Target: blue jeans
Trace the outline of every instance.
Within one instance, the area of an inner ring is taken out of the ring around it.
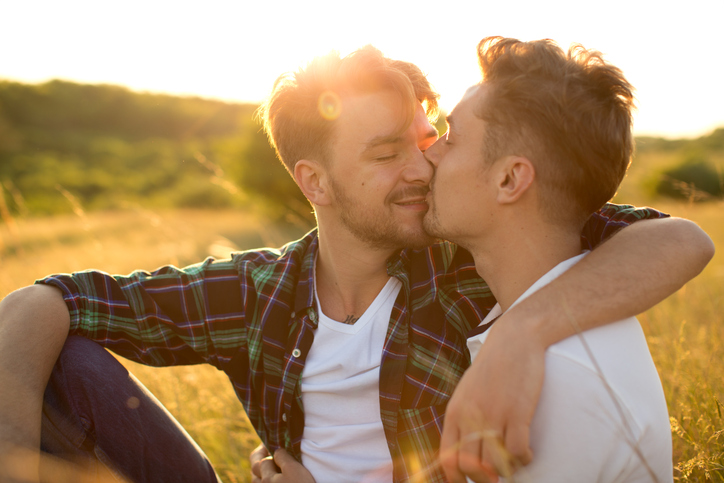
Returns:
[[[107,469],[134,483],[149,482],[220,482],[205,454],[173,417],[149,391],[112,356],[98,344],[80,337],[69,337],[54,368],[45,393],[43,408],[41,446],[42,451],[64,459],[83,462],[84,466]]]

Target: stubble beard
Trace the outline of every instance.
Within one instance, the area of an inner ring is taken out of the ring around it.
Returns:
[[[441,231],[438,226],[438,221],[429,211],[423,219],[423,228],[426,233],[431,237],[442,238]]]
[[[355,237],[376,249],[396,250],[406,248],[420,249],[430,245],[436,240],[429,236],[422,227],[422,220],[420,218],[419,229],[415,230],[411,229],[406,230],[401,227],[392,216],[380,216],[376,213],[369,211],[346,195],[344,191],[333,179],[331,183],[335,198],[339,207],[340,221]]]
[[[433,202],[429,208],[428,211],[423,219],[423,229],[431,239],[440,240],[446,240],[459,245],[461,245],[450,232],[446,232],[445,228],[441,222],[439,214],[437,211]]]

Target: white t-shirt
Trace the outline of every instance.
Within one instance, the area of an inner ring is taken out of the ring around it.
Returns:
[[[380,416],[379,389],[379,372],[383,348],[393,306],[402,284],[393,276],[362,316],[352,325],[334,321],[323,314],[318,302],[319,324],[303,370],[301,388],[305,419],[305,427],[301,444],[302,462],[318,483],[369,482],[392,482],[392,461]]]
[[[673,482],[671,431],[665,398],[659,377],[650,355],[643,332],[637,320],[632,317],[570,337],[549,347],[546,353],[545,378],[540,399],[531,426],[532,463],[515,473],[515,482]],[[516,304],[553,280],[583,258],[584,254],[562,262],[535,283],[517,300]],[[488,334],[484,333],[467,340],[472,359],[478,353]],[[502,313],[497,305],[482,323],[486,323]],[[633,447],[637,449],[657,479],[652,476]],[[586,344],[594,358],[595,364],[586,349]]]

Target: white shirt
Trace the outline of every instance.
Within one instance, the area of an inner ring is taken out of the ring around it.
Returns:
[[[515,482],[673,482],[671,431],[665,398],[659,377],[650,355],[643,332],[637,320],[632,317],[570,337],[549,347],[546,353],[545,378],[540,399],[531,426],[531,446],[534,461],[515,474]],[[583,258],[583,254],[560,263],[529,288],[513,305],[518,303],[553,280]],[[467,340],[472,359],[478,353],[488,334],[484,333]],[[502,313],[497,305],[481,323],[486,323]],[[651,469],[647,470],[642,457]],[[640,456],[632,449],[638,448]],[[566,317],[562,307],[561,316]]]
[[[352,325],[335,321],[324,315],[318,302],[319,324],[302,373],[301,388],[305,419],[305,427],[301,444],[302,462],[318,483],[369,482],[392,482],[392,461],[380,416],[379,389],[379,372],[383,348],[393,306],[402,284],[393,276],[362,316]]]

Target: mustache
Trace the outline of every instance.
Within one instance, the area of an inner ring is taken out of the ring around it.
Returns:
[[[400,201],[407,200],[412,198],[425,197],[429,191],[429,186],[409,186],[395,191],[390,194],[389,199],[390,203],[395,203]]]

